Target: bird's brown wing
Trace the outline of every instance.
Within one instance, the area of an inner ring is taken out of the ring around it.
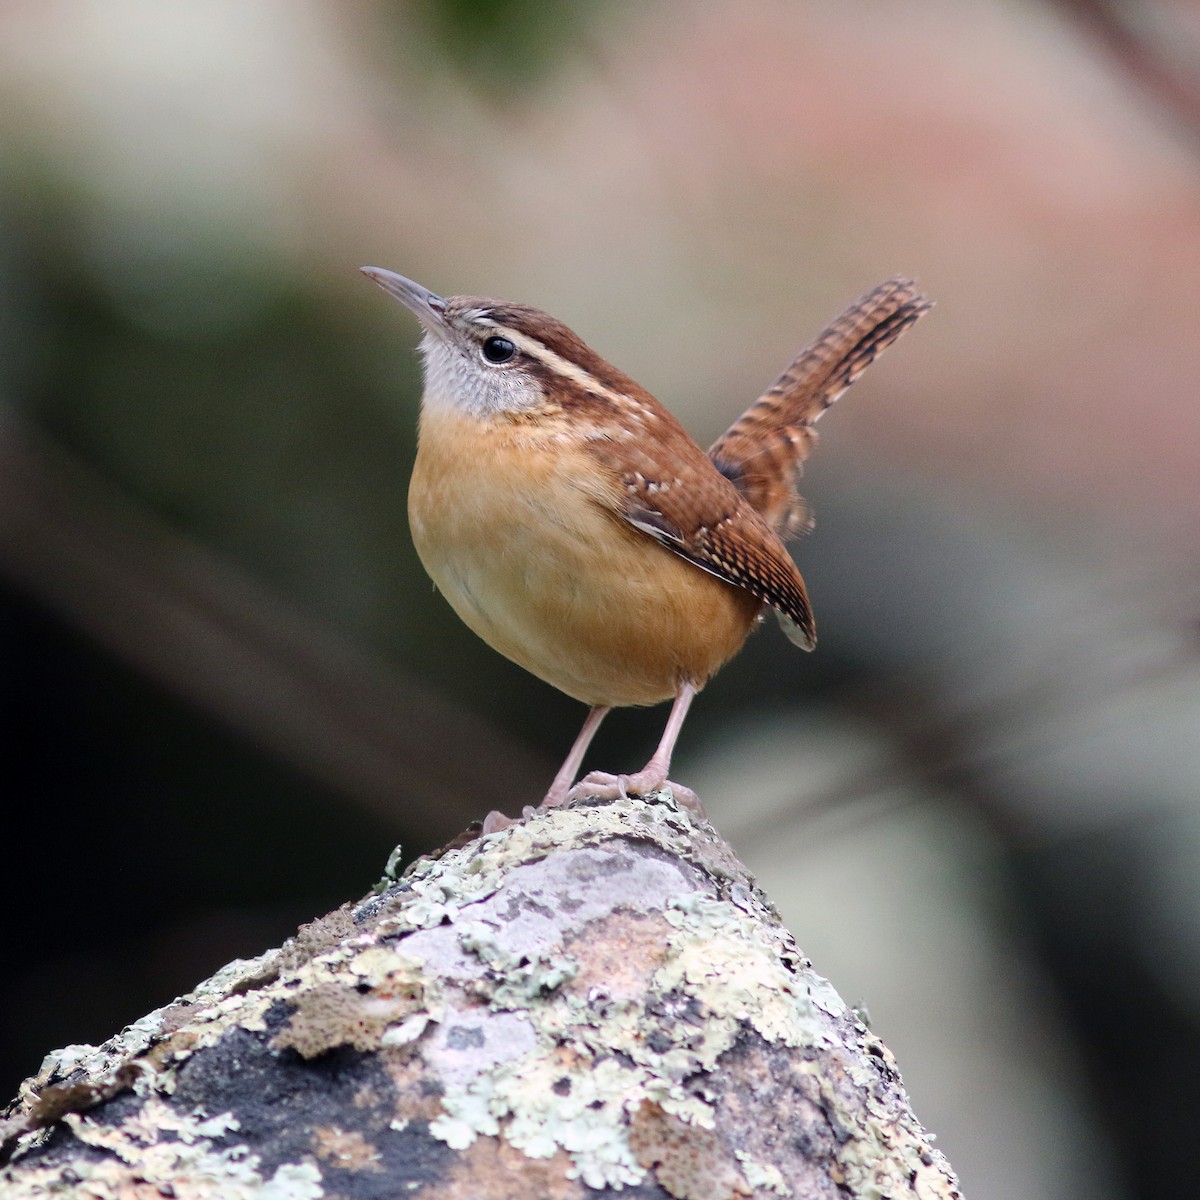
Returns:
[[[882,351],[933,306],[916,290],[913,280],[897,278],[881,284],[853,304],[804,349],[767,392],[758,399],[708,451],[708,457],[770,527],[785,537],[807,528],[807,508],[795,490],[802,464],[816,444],[815,422]]]
[[[746,591],[775,609],[790,639],[807,650],[815,644],[815,625],[802,577],[780,539],[668,412],[647,398],[642,413],[642,436],[624,443],[619,455],[612,454],[606,439],[598,438],[590,443],[590,451],[614,469],[619,486],[617,509],[620,518],[702,569]]]

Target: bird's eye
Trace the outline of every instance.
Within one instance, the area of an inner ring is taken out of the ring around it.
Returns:
[[[493,336],[486,339],[482,345],[482,353],[487,361],[494,364],[499,364],[509,361],[517,351],[514,343],[507,339],[499,336]]]

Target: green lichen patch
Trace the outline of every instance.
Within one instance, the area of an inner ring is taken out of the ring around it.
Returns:
[[[795,1046],[818,1046],[832,1044],[828,1018],[843,1016],[846,1007],[826,981],[811,971],[797,972],[787,967],[790,938],[780,927],[763,919],[764,914],[710,896],[694,895],[674,901],[666,916],[677,932],[671,938],[672,952],[655,979],[659,989],[684,991],[698,1000],[709,1014],[752,1026],[767,1042]]]
[[[121,1122],[107,1125],[73,1113],[62,1119],[75,1138],[88,1147],[105,1152],[103,1157],[77,1155],[69,1163],[30,1167],[3,1181],[5,1200],[40,1200],[54,1196],[78,1196],[96,1200],[123,1200],[127,1197],[156,1194],[182,1200],[208,1200],[217,1194],[225,1200],[316,1200],[324,1194],[320,1170],[311,1162],[282,1164],[270,1172],[262,1171],[262,1159],[239,1146],[225,1148],[215,1144],[237,1128],[237,1121],[228,1114],[185,1113],[152,1098]]]

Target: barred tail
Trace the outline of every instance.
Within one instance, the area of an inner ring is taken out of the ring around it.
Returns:
[[[760,397],[708,451],[709,457],[775,530],[785,536],[803,531],[810,524],[806,506],[795,490],[802,464],[816,444],[815,422],[882,351],[933,306],[931,302],[917,292],[913,280],[897,278],[881,284],[853,304],[802,351],[771,388]]]

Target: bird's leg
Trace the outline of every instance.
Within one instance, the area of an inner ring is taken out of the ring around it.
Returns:
[[[590,711],[566,759],[554,779],[540,807],[551,808],[562,805],[568,798],[572,784],[578,772],[584,756],[597,730],[610,709],[606,706],[594,706]],[[485,835],[502,830],[517,822],[494,809],[484,818],[482,831]],[[523,810],[523,817],[528,817],[534,811],[530,805]]]
[[[566,759],[554,779],[541,805],[544,808],[557,807],[564,803],[568,796],[571,786],[577,775],[585,754],[602,721],[610,710],[608,706],[595,706],[590,711]]]
[[[649,763],[640,771],[632,775],[623,777],[626,789],[636,794],[643,794],[660,789],[667,781],[674,748],[695,693],[695,688],[690,684],[684,684],[675,699],[659,744]]]
[[[668,780],[670,764],[674,748],[696,690],[692,684],[684,684],[677,694],[660,743],[651,759],[642,770],[630,775],[614,775],[604,772],[592,772],[571,789],[570,797],[587,795],[610,799],[629,794],[644,795],[658,790],[668,783],[679,802],[703,815],[703,810],[695,793]]]
[[[669,782],[667,778],[674,748],[696,690],[691,684],[684,684],[677,694],[660,743],[648,764],[641,771],[628,775],[615,775],[599,771],[591,773],[573,787],[571,786],[588,748],[605,716],[610,711],[609,707],[597,706],[591,709],[576,740],[541,804],[541,808],[554,808],[574,798],[593,797],[610,800],[630,794],[644,795],[658,790],[668,783],[677,801],[703,817],[704,811],[697,796],[691,789]],[[483,821],[484,834],[500,831],[515,822],[494,810]],[[527,808],[524,815],[529,816],[533,809]]]

